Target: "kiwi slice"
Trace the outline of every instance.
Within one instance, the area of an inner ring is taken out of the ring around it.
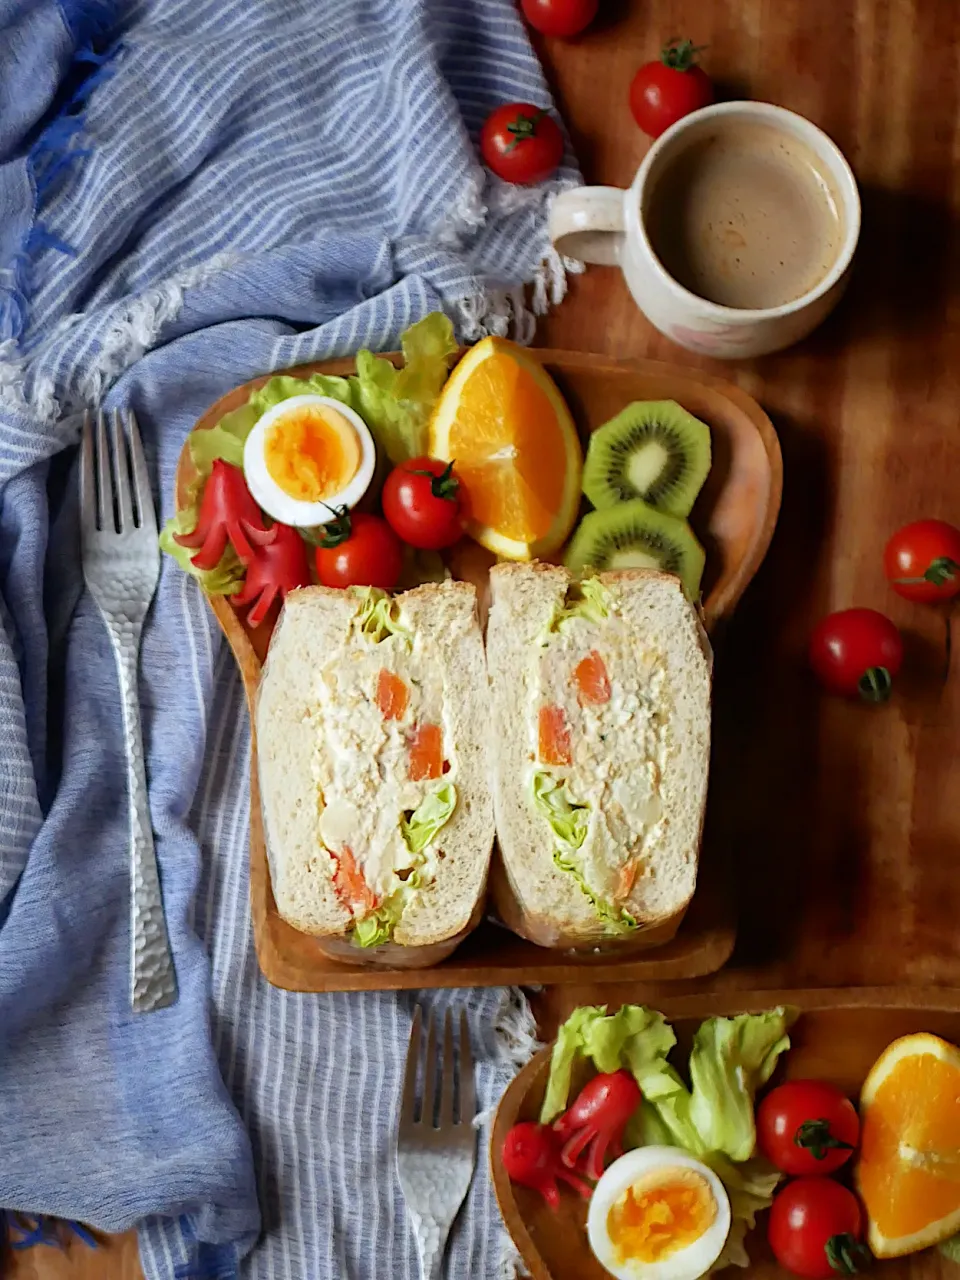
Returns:
[[[636,568],[654,569],[677,575],[681,579],[686,595],[693,601],[697,600],[706,555],[686,520],[657,511],[638,498],[612,508],[591,512],[582,519],[569,546],[565,560],[568,567],[578,572],[590,567],[600,571]]]
[[[709,471],[711,463],[710,429],[673,401],[633,402],[590,436],[583,474],[583,491],[595,508],[604,509],[622,502],[640,498],[658,510],[680,517],[688,515]]]

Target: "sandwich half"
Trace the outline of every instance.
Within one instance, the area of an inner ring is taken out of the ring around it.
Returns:
[[[295,928],[315,936],[329,956],[396,965],[433,964],[450,952],[480,918],[494,831],[488,760],[489,690],[473,585],[453,581],[422,586],[392,598],[375,589],[309,587],[290,592],[272,640],[258,695],[255,719],[264,834],[278,914]]]
[[[490,571],[491,601],[487,635],[487,660],[493,695],[494,797],[500,858],[490,880],[495,907],[506,924],[539,945],[576,948],[641,948],[672,936],[694,893],[707,788],[710,742],[711,653],[697,613],[676,577],[646,570],[603,573],[579,582],[562,567],[535,563],[496,566]]]

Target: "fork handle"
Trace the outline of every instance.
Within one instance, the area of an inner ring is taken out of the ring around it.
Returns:
[[[147,1012],[173,1004],[177,995],[176,979],[168,938],[148,798],[137,682],[139,630],[136,636],[125,635],[123,644],[115,648],[120,689],[130,811],[130,876],[131,1005],[134,1012]],[[125,631],[133,630],[127,619]]]
[[[449,1232],[449,1225],[441,1224],[431,1217],[411,1214],[413,1221],[421,1273],[421,1280],[442,1280],[442,1265],[444,1252]]]

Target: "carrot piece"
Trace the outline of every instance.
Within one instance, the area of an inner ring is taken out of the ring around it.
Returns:
[[[610,682],[603,658],[597,650],[592,650],[576,667],[574,674],[578,689],[578,698],[581,704],[601,705],[609,701],[611,694]]]
[[[377,704],[385,720],[401,720],[407,708],[409,693],[408,688],[404,681],[395,674],[385,669],[381,669],[378,677],[376,698]]]
[[[570,733],[562,706],[548,705],[540,708],[538,731],[538,753],[540,761],[552,765],[570,765],[572,761],[572,750]]]
[[[440,725],[427,723],[416,726],[409,740],[409,778],[413,781],[439,778],[443,771],[442,733]]]
[[[336,866],[333,882],[339,899],[356,915],[364,915],[376,908],[379,900],[367,884],[351,849],[345,845],[338,853],[334,854]]]
[[[619,874],[618,886],[615,895],[615,900],[619,902],[626,899],[632,890],[640,868],[640,858],[633,858],[621,867]]]

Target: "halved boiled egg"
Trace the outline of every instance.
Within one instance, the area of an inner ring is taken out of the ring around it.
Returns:
[[[333,507],[356,505],[372,481],[376,461],[374,441],[367,427],[359,415],[336,399],[310,394],[288,398],[265,412],[255,425],[245,443],[243,468],[246,482],[257,504],[276,521],[297,527],[312,527],[334,519]]]
[[[715,1263],[724,1246],[731,1225],[730,1203],[722,1182],[711,1169],[682,1150],[662,1145],[637,1148],[614,1161],[600,1179],[591,1198],[587,1226],[590,1245],[599,1262],[618,1280],[697,1280]]]

